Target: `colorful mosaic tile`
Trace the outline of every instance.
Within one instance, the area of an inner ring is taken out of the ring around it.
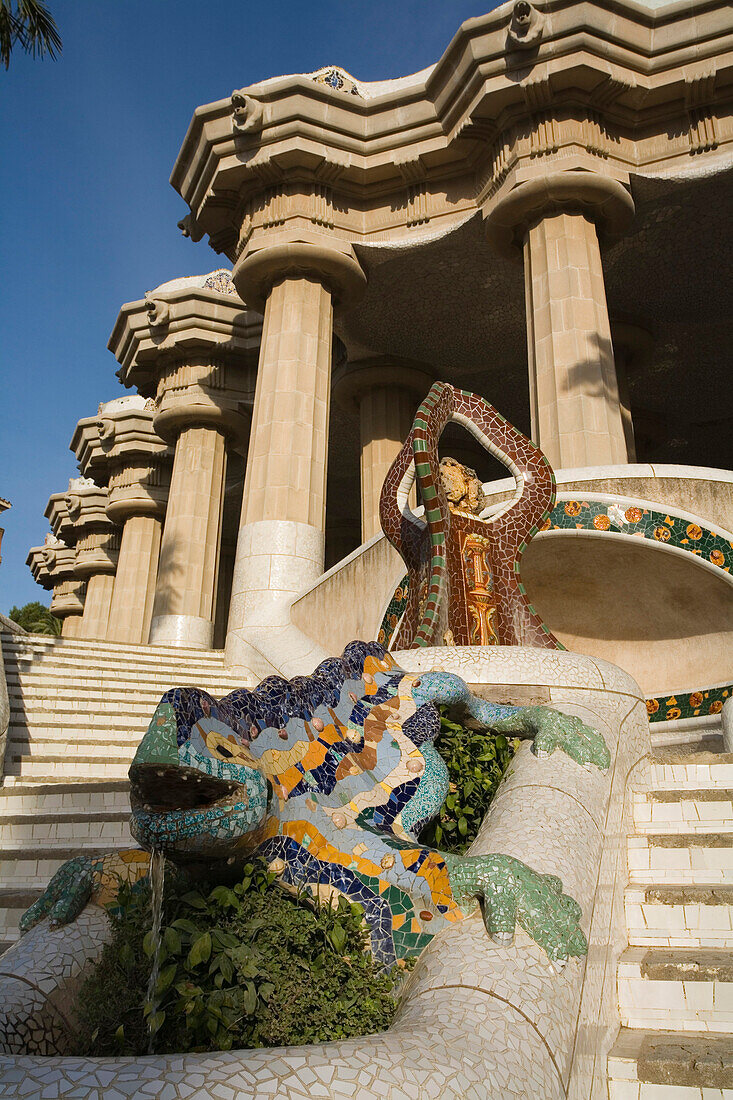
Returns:
[[[508,422],[482,397],[437,381],[416,413],[411,433],[385,479],[380,502],[380,517],[385,535],[400,553],[408,569],[409,580],[406,604],[396,633],[396,648],[412,648],[445,644],[470,645],[529,645],[541,648],[562,648],[528,601],[520,577],[520,559],[527,544],[549,513],[555,499],[555,482],[551,467],[539,449]],[[515,474],[519,487],[518,495],[501,513],[485,519],[450,507],[441,481],[437,443],[446,424],[452,421],[476,427],[487,450],[506,463]],[[424,517],[416,517],[402,500],[413,467],[425,508]],[[384,633],[391,629],[390,640],[395,631],[389,620]],[[397,616],[398,599],[390,616]]]
[[[219,701],[196,688],[176,688],[164,694],[131,766],[132,833],[145,850],[74,859],[64,865],[22,921],[25,931],[46,915],[61,924],[75,917],[90,898],[113,907],[116,881],[137,882],[147,870],[150,850],[187,864],[204,863],[208,875],[260,853],[285,887],[307,889],[325,900],[342,895],[363,907],[375,958],[386,964],[421,951],[440,928],[481,910],[489,933],[500,943],[512,938],[516,922],[558,963],[586,951],[578,904],[562,893],[561,882],[505,855],[449,856],[419,843],[419,831],[438,811],[448,791],[448,772],[433,744],[440,727],[438,702],[462,710],[482,726],[532,739],[538,758],[560,750],[582,767],[608,768],[610,757],[603,737],[576,718],[545,707],[500,706],[473,696],[460,676],[435,671],[417,675],[402,671],[377,642],[352,642],[340,658],[326,659],[310,677],[268,677],[254,690],[238,689]]]
[[[717,715],[722,711],[724,703],[733,695],[733,683],[679,693],[672,693],[646,699],[646,705],[649,721],[655,723],[693,718],[709,715]]]
[[[587,497],[583,499],[558,501],[541,527],[541,531],[575,529],[622,534],[645,539],[688,552],[697,556],[726,572],[730,572],[733,561],[733,543],[725,537],[673,512],[621,502],[616,504]]]
[[[584,530],[644,539],[693,554],[729,574],[733,563],[733,543],[721,534],[667,510],[657,510],[620,499],[617,503],[586,497],[584,499],[558,500],[540,527],[540,533],[550,530]],[[379,628],[378,641],[389,649],[396,635],[399,622],[407,607],[410,578],[409,572],[402,579],[394,592]],[[663,721],[664,708],[660,707],[649,720]],[[700,694],[696,691],[681,694],[678,698]],[[697,716],[691,712],[681,715],[685,717]],[[395,648],[401,647],[402,643],[398,638]],[[711,702],[717,704],[719,699],[717,695]]]

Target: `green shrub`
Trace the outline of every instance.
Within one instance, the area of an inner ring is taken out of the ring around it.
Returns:
[[[192,887],[190,882],[167,866],[163,907],[163,943],[153,1020],[155,1053],[166,1053],[311,1043],[363,1035],[387,1029],[394,1015],[403,966],[380,972],[367,946],[362,909],[340,897],[338,907],[315,905],[304,897],[293,897],[277,886],[261,860],[255,860],[245,868],[245,877],[231,888],[225,885]],[[153,951],[149,889],[121,888],[119,909],[113,916],[113,937],[93,974],[85,981],[78,998],[75,1053],[90,1056],[148,1053],[148,1006],[145,1001]]]
[[[497,734],[464,726],[449,719],[446,708],[441,708],[441,730],[435,742],[435,747],[445,761],[449,773],[450,789],[437,817],[420,833],[420,841],[428,846],[452,853],[463,853],[475,838],[497,788],[511,761],[519,742]]]

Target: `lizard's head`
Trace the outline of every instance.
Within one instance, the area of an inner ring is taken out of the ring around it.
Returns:
[[[189,728],[181,726],[175,718],[175,691],[166,694],[156,710],[130,768],[131,796],[131,831],[136,840],[146,849],[158,849],[175,858],[225,858],[256,844],[266,817],[268,798],[267,780],[255,767],[245,739],[237,737],[232,728],[217,720],[211,713],[215,701],[202,692],[194,692],[189,700],[207,719],[206,724],[194,720]]]

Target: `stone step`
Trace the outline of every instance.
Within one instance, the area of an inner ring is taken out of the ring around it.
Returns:
[[[126,748],[130,745],[137,745],[141,737],[141,731],[131,726],[125,730],[121,730],[99,724],[81,729],[70,730],[65,726],[25,727],[12,726],[8,732],[9,752],[14,746],[17,751],[22,751],[29,745],[45,744],[52,748],[62,745],[68,748],[72,744],[76,746],[90,746],[99,744],[116,745]]]
[[[25,636],[3,632],[2,637],[3,653],[29,653],[64,655],[76,654],[82,655],[91,653],[116,657],[126,654],[141,659],[188,659],[199,660],[203,663],[224,663],[224,650],[205,650],[174,646],[155,646],[129,643],[117,643],[94,640],[63,638],[40,635]]]
[[[668,1029],[730,1033],[733,1029],[733,951],[674,949],[653,949],[634,947],[627,950],[618,962],[618,990],[622,1025],[629,1028]]]
[[[716,786],[733,787],[733,754],[701,752],[687,754],[671,752],[660,757],[656,752],[652,762],[652,787],[656,789],[682,787],[694,789]]]
[[[0,825],[8,817],[44,815],[79,814],[101,810],[112,812],[126,812],[129,807],[129,781],[92,781],[87,784],[58,782],[43,784],[24,785],[20,783],[13,785],[4,785],[0,790]]]
[[[695,883],[699,884],[733,882],[733,831],[721,833],[654,833],[628,837],[628,864],[631,882],[662,885]]]
[[[733,1086],[733,1044],[730,1037],[701,1032],[677,1032],[622,1028],[608,1056],[609,1100],[728,1100]]]
[[[132,757],[108,756],[99,759],[89,756],[61,756],[29,757],[13,754],[5,760],[5,772],[8,777],[18,776],[24,780],[34,777],[46,781],[58,777],[65,782],[71,779],[126,779]]]
[[[14,724],[31,725],[35,724],[42,725],[46,719],[52,719],[54,724],[65,722],[72,726],[77,724],[80,715],[109,719],[118,725],[124,721],[125,717],[141,719],[152,716],[162,694],[154,693],[149,698],[140,700],[130,693],[126,696],[121,693],[118,698],[90,700],[85,697],[79,699],[76,706],[72,699],[39,698],[19,704],[11,702],[11,717]]]
[[[35,902],[45,889],[44,885],[0,888],[0,939],[7,947],[19,937],[18,924],[20,918],[27,908]]]
[[[690,789],[657,789],[649,791],[634,791],[632,798],[634,823],[637,831],[642,833],[655,832],[686,832],[713,831],[720,832],[733,831],[733,790],[722,786]]]
[[[72,698],[81,688],[94,694],[110,691],[120,694],[131,689],[138,693],[149,695],[163,692],[172,687],[187,686],[201,687],[211,693],[215,691],[227,694],[241,686],[237,679],[228,680],[220,676],[193,673],[188,669],[169,672],[160,671],[143,675],[137,669],[125,670],[120,669],[117,673],[113,670],[96,674],[71,675],[65,670],[56,670],[53,675],[33,676],[29,675],[21,677],[10,674],[6,676],[9,698],[25,697],[34,698],[49,692],[59,698]]]
[[[7,816],[0,818],[0,862],[11,852],[21,850],[34,853],[36,849],[48,849],[76,845],[80,850],[102,843],[128,847],[133,843],[129,827],[130,808],[120,810],[100,810],[83,813],[68,813]]]
[[[630,946],[704,948],[733,950],[733,886],[719,883],[699,884],[676,883],[661,886],[640,884],[629,885],[625,892],[625,909]]]

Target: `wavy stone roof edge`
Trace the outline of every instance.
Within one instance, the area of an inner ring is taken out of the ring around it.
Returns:
[[[219,268],[212,271],[198,275],[180,277],[169,280],[146,292],[146,295],[154,295],[160,292],[171,292],[188,288],[208,289],[232,296],[238,296],[232,280],[231,270],[226,268]]]

